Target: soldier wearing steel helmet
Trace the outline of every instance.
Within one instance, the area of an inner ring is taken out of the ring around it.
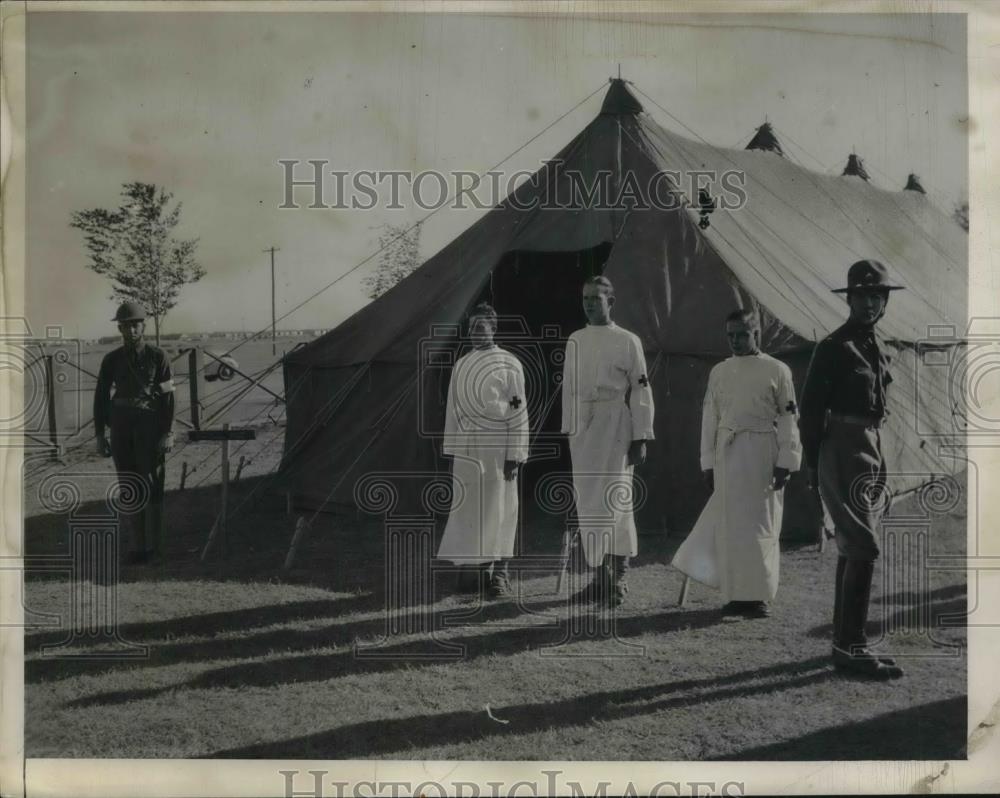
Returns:
[[[891,380],[889,357],[875,335],[875,327],[885,313],[891,291],[903,288],[890,283],[887,267],[875,260],[859,260],[849,268],[846,287],[833,290],[845,294],[850,310],[848,321],[816,346],[801,397],[800,423],[803,452],[811,487],[818,488],[825,509],[834,525],[839,556],[836,574],[832,660],[837,668],[878,679],[894,679],[904,674],[891,658],[878,657],[869,650],[865,632],[875,560],[880,555],[879,536],[884,504],[872,494],[885,495],[887,467],[882,448],[881,430],[887,413],[886,394]]]
[[[174,387],[169,360],[162,350],[144,341],[145,311],[135,302],[124,302],[118,309],[114,319],[122,336],[123,345],[105,355],[100,368],[94,399],[94,422],[98,451],[104,457],[112,456],[120,480],[139,478],[147,486],[149,499],[142,508],[122,519],[130,531],[126,560],[130,563],[142,563],[162,557],[162,519],[165,453],[173,447],[172,426],[174,411]]]

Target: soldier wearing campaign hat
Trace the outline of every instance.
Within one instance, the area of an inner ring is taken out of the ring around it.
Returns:
[[[875,559],[879,556],[879,527],[886,504],[886,462],[882,451],[881,430],[887,413],[886,394],[892,379],[889,369],[890,359],[874,333],[877,324],[885,313],[890,293],[903,287],[891,284],[886,266],[876,260],[860,260],[849,267],[847,286],[833,291],[845,294],[850,310],[848,321],[816,345],[801,397],[800,418],[801,440],[810,485],[819,491],[825,510],[834,526],[839,555],[836,576],[832,658],[836,668],[878,679],[896,679],[904,674],[891,658],[875,656],[868,648],[865,632]]]
[[[105,355],[100,368],[94,399],[94,422],[98,451],[104,457],[113,456],[120,483],[138,478],[147,488],[148,500],[134,512],[124,516],[123,520],[130,531],[126,560],[130,563],[141,563],[162,557],[162,520],[165,453],[172,448],[172,426],[174,410],[174,388],[169,361],[164,351],[143,341],[145,313],[142,307],[133,301],[120,304],[114,319],[123,338],[123,345]],[[110,443],[106,436],[110,428]]]

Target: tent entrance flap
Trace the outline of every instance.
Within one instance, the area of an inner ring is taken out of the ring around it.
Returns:
[[[516,251],[507,253],[494,270],[477,301],[490,303],[500,316],[496,343],[518,356],[524,369],[532,439],[532,459],[523,470],[526,495],[530,495],[538,479],[554,471],[569,471],[571,466],[567,443],[561,434],[561,391],[562,359],[568,335],[586,325],[581,299],[582,286],[587,279],[602,273],[612,248],[610,244],[605,243],[591,249],[567,252]],[[533,502],[523,508],[527,511],[535,511]]]
[[[501,325],[500,334],[516,334],[525,331],[537,337],[541,335],[543,327],[559,326],[561,339],[565,340],[570,333],[586,324],[581,302],[582,284],[590,277],[602,274],[612,248],[610,244],[605,243],[587,250],[568,252],[515,251],[506,253],[494,270],[478,301],[492,304],[500,316],[506,317]]]

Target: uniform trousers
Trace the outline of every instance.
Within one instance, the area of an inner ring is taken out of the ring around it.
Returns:
[[[165,456],[159,449],[160,433],[155,412],[134,408],[114,407],[111,416],[111,450],[119,481],[120,528],[128,529],[127,552],[157,556],[162,554],[162,525],[165,466]]]
[[[839,554],[846,559],[870,562],[876,560],[880,554],[879,533],[881,518],[888,505],[888,495],[886,483],[886,465],[881,449],[880,428],[831,419],[820,449],[818,467],[818,483],[825,510],[834,526]]]

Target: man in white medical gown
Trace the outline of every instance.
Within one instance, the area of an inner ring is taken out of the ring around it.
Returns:
[[[726,613],[765,617],[771,613],[768,604],[776,595],[779,578],[779,543],[783,506],[783,489],[791,473],[799,469],[801,457],[794,389],[788,366],[760,351],[760,324],[755,311],[733,311],[726,320],[726,332],[733,355],[711,370],[703,407],[701,443],[701,468],[713,492],[694,528],[675,555],[673,565],[691,578],[720,590],[727,603]]]
[[[448,521],[437,555],[439,559],[470,567],[486,584],[487,593],[494,598],[511,594],[506,560],[513,556],[518,516],[518,469],[528,458],[528,420],[523,370],[518,358],[493,343],[498,318],[492,307],[481,303],[473,309],[469,321],[469,332],[474,348],[457,361],[452,373],[448,392],[443,452],[453,458],[453,495]]]
[[[593,277],[583,287],[583,305],[589,326],[572,333],[567,344],[562,387],[562,430],[568,437],[572,461],[577,527],[588,566],[597,570],[590,585],[583,591],[583,598],[619,607],[627,593],[626,574],[628,557],[637,555],[637,536],[633,513],[633,467],[646,461],[646,441],[653,440],[654,405],[642,345],[637,336],[611,322],[610,313],[615,300],[613,286],[606,277]]]

